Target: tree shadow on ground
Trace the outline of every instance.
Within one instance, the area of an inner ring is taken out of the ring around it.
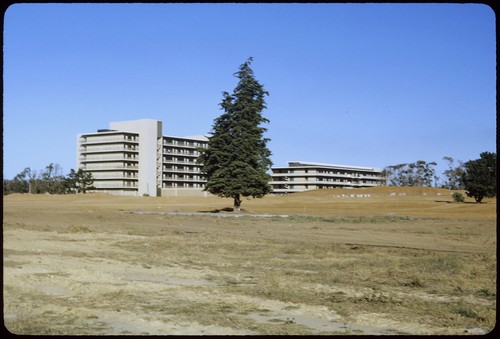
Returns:
[[[226,207],[221,209],[217,209],[206,211],[199,211],[197,212],[204,213],[212,213],[229,212],[233,212],[234,210],[235,209],[230,207]]]
[[[466,202],[462,202],[448,201],[440,200],[436,200],[433,202],[440,203],[444,203],[461,204],[486,204],[489,202],[480,202],[480,203],[468,201]]]

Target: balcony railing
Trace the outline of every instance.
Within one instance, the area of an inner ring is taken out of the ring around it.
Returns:
[[[134,145],[129,146],[127,145],[121,145],[121,144],[114,147],[97,147],[93,146],[85,147],[80,147],[79,152],[83,154],[83,153],[88,154],[95,153],[116,152],[133,152],[137,153],[138,151],[138,147]]]
[[[202,169],[192,170],[186,170],[182,168],[173,169],[171,168],[163,168],[162,172],[165,173],[176,173],[185,174],[183,173],[192,174],[198,174],[202,173],[201,170]]]
[[[115,164],[108,164],[105,166],[92,166],[87,165],[82,168],[83,169],[87,171],[100,171],[119,170],[131,170],[135,171],[138,170],[138,166],[128,165],[130,166]]]
[[[94,185],[97,189],[121,189],[138,188],[138,184],[135,182],[114,183],[104,182],[100,182],[96,181],[95,180]]]
[[[180,156],[193,157],[197,157],[201,154],[198,152],[183,152],[176,150],[168,149],[170,150],[163,150],[163,155],[169,155]]]
[[[181,141],[177,142],[167,141],[163,140],[165,141],[161,145],[168,146],[182,148],[197,148],[201,147],[205,148],[207,147],[207,143],[199,142],[197,143],[193,142],[189,142],[185,141],[186,142]]]
[[[200,178],[197,179],[193,178],[180,178],[168,177],[164,177],[163,176],[162,181],[167,182],[165,181],[174,182],[199,182],[206,183],[206,179]]]
[[[186,165],[193,165],[200,166],[194,161],[188,161],[170,160],[163,160],[163,163],[169,164]]]
[[[81,138],[79,139],[79,143],[83,145],[97,144],[110,143],[121,143],[123,142],[128,143],[132,143],[136,144],[140,141],[138,136],[134,138],[130,138],[122,136],[116,136],[110,137],[112,136],[108,137],[91,137]]]
[[[136,162],[138,161],[138,157],[127,157],[123,155],[119,156],[111,156],[113,157],[107,156],[98,157],[96,156],[82,156],[79,158],[80,162],[84,163],[95,162],[100,162],[121,161],[127,161]]]
[[[93,179],[96,180],[138,180],[138,175],[134,176],[119,174],[112,174],[106,175],[105,173],[107,172],[95,173],[94,171],[93,175]]]

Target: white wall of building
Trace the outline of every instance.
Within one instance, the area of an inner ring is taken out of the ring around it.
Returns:
[[[162,122],[158,120],[148,119],[143,119],[134,121],[112,122],[110,124],[110,129],[127,132],[139,133],[139,162],[138,195],[141,196],[146,194],[150,196],[157,196],[157,172],[156,168],[157,164],[157,140],[162,137]]]

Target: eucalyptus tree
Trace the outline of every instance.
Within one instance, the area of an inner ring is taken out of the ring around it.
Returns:
[[[464,165],[462,161],[458,160],[458,165],[455,165],[455,160],[451,157],[446,156],[442,159],[447,161],[448,165],[448,169],[442,172],[446,179],[447,180],[443,182],[442,187],[448,189],[455,190],[464,189],[463,184],[461,178],[464,171]]]
[[[384,167],[383,174],[386,178],[388,186],[423,186],[430,187],[437,182],[438,178],[435,173],[434,167],[438,164],[435,162],[427,162],[422,159],[412,163],[405,163]]]

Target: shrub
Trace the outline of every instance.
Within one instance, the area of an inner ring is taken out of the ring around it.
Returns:
[[[457,192],[453,193],[452,197],[455,202],[464,202],[465,200],[464,196],[460,193]]]

